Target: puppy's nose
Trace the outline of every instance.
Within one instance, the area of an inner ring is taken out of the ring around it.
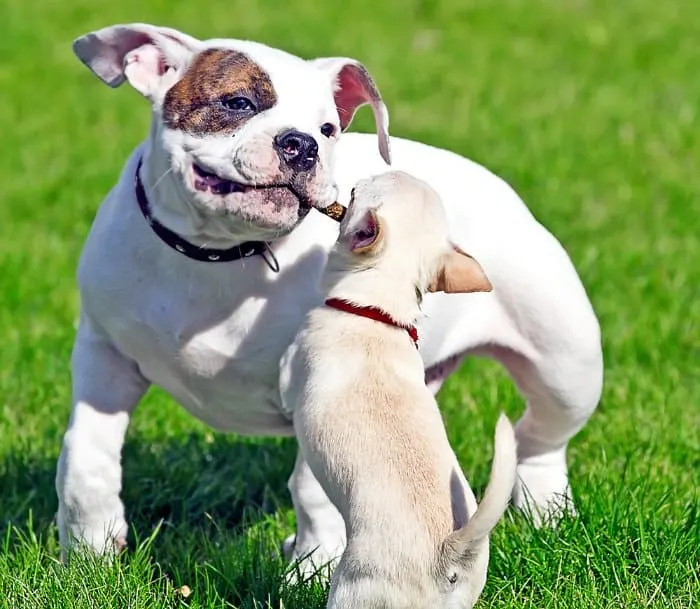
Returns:
[[[312,169],[318,160],[318,145],[315,139],[310,135],[291,129],[282,132],[275,137],[274,144],[286,164],[295,171],[308,171]]]

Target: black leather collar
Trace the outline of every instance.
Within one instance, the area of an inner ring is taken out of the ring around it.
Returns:
[[[261,241],[248,241],[228,249],[218,249],[201,247],[191,243],[156,220],[151,213],[147,196],[140,177],[140,172],[143,159],[140,159],[136,170],[135,183],[135,192],[140,209],[149,225],[157,236],[165,243],[178,252],[192,259],[203,262],[230,262],[260,255],[273,272],[279,272],[279,264],[268,244]]]

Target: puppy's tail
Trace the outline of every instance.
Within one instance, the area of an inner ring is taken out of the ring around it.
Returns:
[[[462,556],[470,554],[473,549],[487,539],[491,532],[503,515],[509,503],[516,479],[517,457],[517,445],[513,428],[509,420],[505,415],[501,413],[496,428],[494,454],[490,477],[484,496],[475,513],[465,526],[451,534],[446,541],[446,547]]]

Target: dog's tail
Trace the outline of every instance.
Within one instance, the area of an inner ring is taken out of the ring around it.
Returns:
[[[490,477],[484,496],[475,513],[465,526],[451,534],[446,541],[446,547],[461,556],[471,555],[473,549],[487,539],[491,532],[503,515],[509,503],[516,480],[517,456],[517,445],[513,428],[509,420],[505,415],[501,413],[496,428],[494,454]]]

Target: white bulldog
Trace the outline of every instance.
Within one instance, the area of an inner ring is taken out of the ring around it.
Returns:
[[[528,404],[516,427],[519,463],[514,502],[540,520],[571,507],[565,453],[568,441],[585,423],[599,402],[603,373],[599,324],[565,249],[531,214],[511,187],[485,169],[453,153],[387,135],[388,115],[374,83],[361,63],[344,57],[308,61],[254,42],[223,39],[200,41],[172,29],[136,24],[109,27],[76,39],[74,53],[106,84],[115,87],[127,81],[151,102],[152,121],[149,134],[127,161],[118,181],[101,206],[84,247],[78,269],[81,315],[72,357],[73,403],[57,471],[58,525],[63,550],[78,541],[101,553],[125,546],[127,530],[121,491],[121,450],[131,414],[151,383],[160,386],[195,416],[217,429],[260,435],[294,434],[291,420],[281,411],[278,386],[279,360],[300,327],[306,313],[322,299],[317,283],[339,228],[333,221],[309,209],[348,202],[352,186],[360,179],[385,171],[391,145],[392,165],[430,183],[445,203],[453,242],[476,256],[494,286],[491,293],[425,297],[420,348],[429,387],[434,393],[467,353],[491,356],[505,364]],[[289,482],[297,513],[297,535],[285,543],[293,559],[318,549],[331,555],[345,542],[343,520],[300,457]],[[372,105],[379,138],[362,134],[341,135],[363,103]]]

